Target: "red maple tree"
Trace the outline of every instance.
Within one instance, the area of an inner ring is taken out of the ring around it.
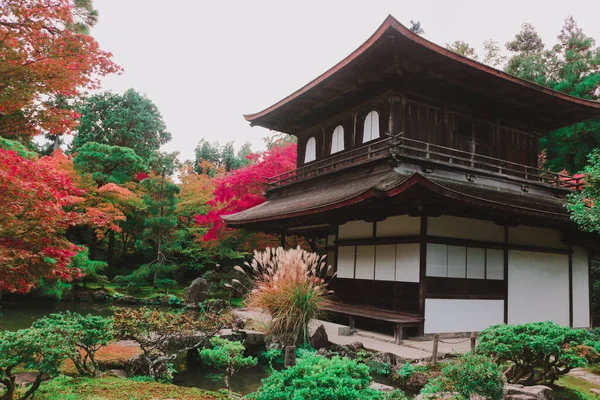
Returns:
[[[0,149],[0,291],[16,291],[25,292],[32,288],[40,278],[68,280],[79,275],[79,271],[69,268],[71,257],[82,249],[67,240],[65,234],[67,227],[80,223],[80,215],[64,208],[71,206],[83,195],[83,191],[75,187],[69,177],[37,159],[25,159],[13,151]]]
[[[100,49],[98,43],[90,36],[84,34],[85,28],[94,24],[95,13],[89,5],[83,6],[74,0],[2,0],[0,8],[0,133],[7,138],[41,133],[62,134],[70,132],[77,123],[78,114],[64,103],[63,99],[77,95],[79,90],[98,88],[100,77],[113,72],[120,72],[120,68],[111,59],[111,54]]]
[[[296,144],[287,144],[282,146],[277,145],[261,154],[253,154],[249,155],[250,162],[248,166],[232,171],[215,179],[215,188],[213,192],[213,198],[206,204],[211,207],[207,214],[195,216],[197,224],[206,225],[210,227],[203,239],[207,241],[222,238],[228,233],[221,216],[239,212],[259,204],[265,201],[264,193],[267,187],[264,177],[272,177],[296,168]]]

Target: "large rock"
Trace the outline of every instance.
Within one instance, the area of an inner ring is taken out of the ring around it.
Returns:
[[[108,376],[110,376],[120,378],[127,378],[127,372],[123,369],[112,369],[106,372],[107,377]]]
[[[384,352],[377,352],[371,356],[371,360],[375,361],[382,364],[387,364],[390,368],[395,366],[405,361],[405,360],[399,357],[392,353]]]
[[[357,352],[360,350],[364,350],[365,348],[362,342],[356,341],[357,342],[353,342],[347,345],[347,348],[352,351]]]
[[[225,300],[219,299],[210,299],[205,301],[205,307],[206,311],[215,313],[219,313],[228,308],[228,304]]]
[[[108,294],[106,291],[102,290],[96,290],[98,291],[94,291],[91,295],[92,299],[97,302],[102,302],[106,300],[108,295]]]
[[[417,391],[420,391],[428,382],[429,381],[429,377],[425,373],[419,372],[415,372],[407,379],[405,384],[406,388]]]
[[[202,278],[196,278],[190,285],[186,291],[185,300],[185,305],[197,305],[197,304],[205,301],[208,297],[208,284],[206,280]]]
[[[505,384],[505,391],[504,400],[553,400],[553,396],[552,389],[546,386],[539,385],[533,386],[526,386],[514,384]]]
[[[314,333],[309,340],[310,344],[314,349],[318,350],[327,347],[329,343],[327,334],[324,325],[320,325]]]

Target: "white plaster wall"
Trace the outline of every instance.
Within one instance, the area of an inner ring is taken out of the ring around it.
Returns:
[[[338,248],[337,271],[337,277],[342,278],[354,278],[355,254],[355,246],[342,246]]]
[[[376,246],[376,251],[375,276],[375,280],[388,281],[394,281],[395,277],[396,259],[396,245],[380,245]]]
[[[405,282],[419,282],[420,278],[420,245],[417,243],[412,243],[408,244],[396,244],[396,281]]]
[[[357,246],[356,256],[356,260],[355,279],[369,279],[374,280],[375,250],[375,246],[370,245],[368,246]]]
[[[358,221],[351,221],[338,227],[338,240],[348,239],[352,239],[373,238],[373,223],[360,220]]]
[[[508,296],[508,323],[515,324],[550,320],[563,325],[569,325],[569,302],[568,255],[523,251],[509,250]]]
[[[560,232],[556,230],[521,225],[513,228],[509,228],[508,237],[509,244],[515,244],[547,247],[554,248],[566,248],[569,246],[560,242]]]
[[[382,221],[377,222],[376,236],[380,237],[405,236],[418,235],[420,234],[420,217],[411,217],[407,215],[397,216],[389,217]]]
[[[491,325],[503,323],[504,313],[504,300],[477,300],[455,299],[425,299],[425,313],[424,330],[425,334],[434,333],[463,332],[477,332],[486,328]]]
[[[497,225],[489,221],[443,215],[439,217],[428,217],[427,226],[427,231],[428,235],[433,236],[447,237],[476,240],[495,242],[504,242],[504,227]]]
[[[588,251],[579,247],[574,247],[573,262],[573,326],[581,328],[590,326],[589,299],[589,286],[588,263]]]

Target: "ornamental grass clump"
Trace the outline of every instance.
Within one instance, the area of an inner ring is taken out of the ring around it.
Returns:
[[[279,248],[267,248],[264,252],[255,251],[253,261],[245,264],[251,276],[251,289],[246,299],[247,306],[264,310],[269,313],[272,319],[268,334],[283,344],[307,344],[309,335],[308,326],[311,319],[317,319],[322,316],[322,309],[329,301],[328,296],[329,292],[324,277],[328,267],[325,262],[325,257],[303,250],[299,247],[292,249]],[[238,271],[246,273],[242,267],[235,267]],[[240,283],[234,279],[234,283]]]

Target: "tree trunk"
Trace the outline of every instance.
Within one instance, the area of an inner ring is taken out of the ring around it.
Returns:
[[[230,399],[233,399],[233,393],[230,381],[230,377],[226,372],[224,379],[229,395]]]
[[[91,237],[89,249],[89,259],[92,260],[96,260],[97,258],[98,241],[97,238],[96,233],[92,228],[91,231]]]
[[[114,259],[115,239],[115,232],[111,230],[109,233],[108,237],[107,258],[107,263],[109,267],[113,267],[114,265]]]
[[[31,386],[25,393],[21,398],[21,400],[25,400],[32,396],[39,387],[41,385],[42,379],[42,373],[38,373],[36,379]]]

